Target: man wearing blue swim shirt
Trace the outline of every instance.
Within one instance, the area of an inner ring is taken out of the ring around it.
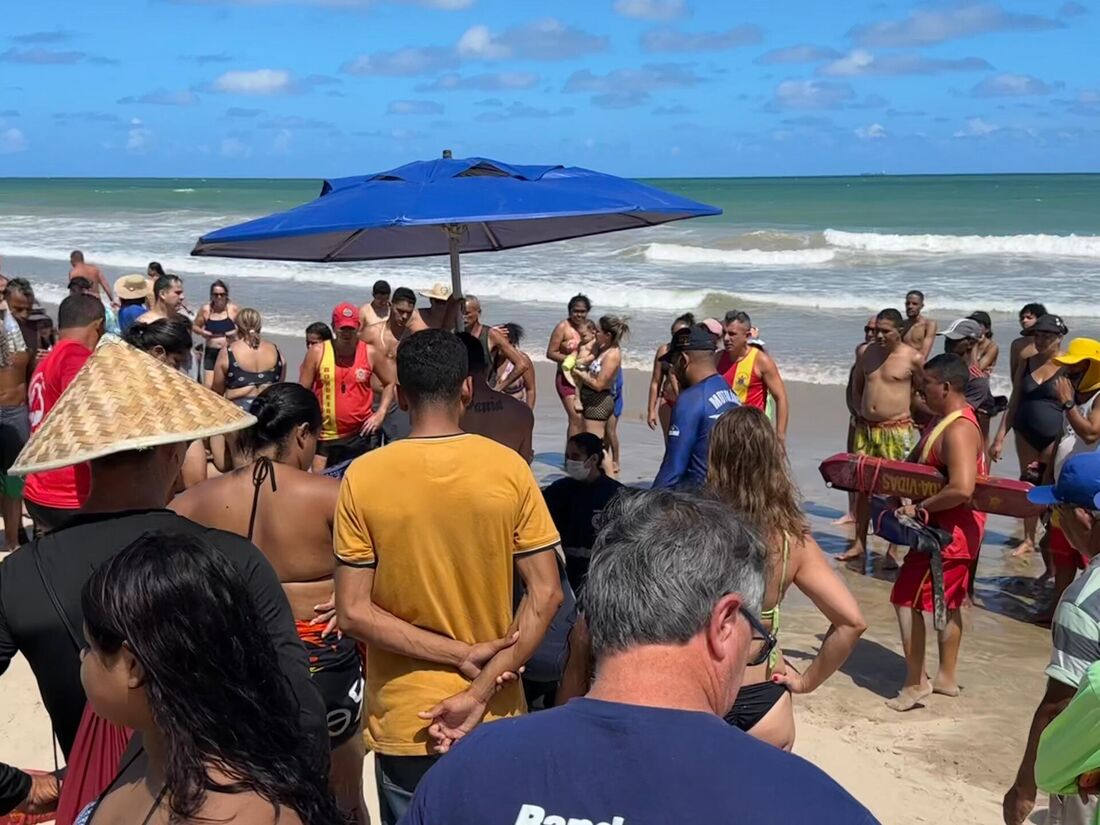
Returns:
[[[685,486],[701,486],[706,480],[710,431],[723,413],[739,405],[739,400],[727,381],[716,372],[713,340],[706,328],[700,325],[677,331],[663,360],[668,362],[682,389],[673,409],[664,459],[652,486],[656,488],[671,488]]]

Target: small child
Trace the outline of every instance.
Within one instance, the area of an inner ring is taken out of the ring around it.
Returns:
[[[590,322],[580,330],[580,343],[575,353],[570,354],[562,363],[562,367],[564,379],[571,385],[576,387],[576,383],[571,371],[576,369],[585,370],[596,359],[597,341],[596,343],[597,328],[594,323]],[[579,412],[583,411],[579,392],[574,397],[574,408]]]

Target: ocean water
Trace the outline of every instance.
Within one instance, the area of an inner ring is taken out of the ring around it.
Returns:
[[[527,329],[524,349],[539,357],[555,323],[564,316],[568,297],[581,291],[592,299],[595,314],[628,315],[632,333],[626,345],[627,363],[647,369],[674,316],[691,310],[700,318],[738,308],[749,312],[787,378],[818,383],[843,383],[867,316],[889,305],[900,309],[907,290],[924,290],[929,314],[942,324],[980,308],[993,314],[995,337],[1005,345],[1016,333],[1015,313],[1023,303],[1039,300],[1065,317],[1073,335],[1100,336],[1100,175],[1015,175],[1001,176],[854,177],[758,179],[660,179],[647,182],[724,209],[723,216],[512,251],[463,256],[465,290],[481,297],[486,322],[517,321]],[[377,278],[418,289],[449,280],[446,258],[331,265],[193,258],[188,253],[199,236],[214,229],[307,201],[319,193],[320,181],[199,179],[4,179],[0,181],[0,255],[4,274],[27,276],[48,301],[63,297],[69,250],[79,248],[111,276],[142,270],[151,259],[183,277],[192,309],[203,303],[212,279],[226,279],[235,302],[261,309],[267,330],[297,335],[341,301],[365,302]]]

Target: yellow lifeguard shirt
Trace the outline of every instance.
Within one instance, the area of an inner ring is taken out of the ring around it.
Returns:
[[[556,546],[560,538],[529,465],[515,452],[479,435],[462,434],[453,436],[403,439],[361,456],[350,465],[341,485],[334,526],[334,549],[340,564],[375,568],[372,601],[378,607],[414,625],[471,644],[505,637],[513,618],[514,558]],[[399,756],[428,754],[427,725],[416,714],[469,687],[469,680],[455,669],[374,647],[368,650],[366,680],[367,744],[377,753]],[[521,714],[526,710],[521,684],[513,681],[491,698],[485,720]]]

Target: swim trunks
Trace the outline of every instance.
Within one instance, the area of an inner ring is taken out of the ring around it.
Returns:
[[[311,677],[321,695],[325,705],[331,748],[335,749],[359,733],[364,691],[363,662],[358,643],[349,636],[334,633],[322,638],[323,625],[310,625],[308,621],[296,620],[296,629],[308,656]]]
[[[934,609],[931,567],[931,557],[926,553],[911,551],[906,554],[891,593],[890,600],[895,606],[912,608],[922,612],[930,612]],[[971,574],[971,560],[963,558],[943,558],[944,580],[944,599],[947,610],[960,609],[967,596]]]
[[[558,395],[563,399],[570,398],[576,394],[576,387],[572,385],[566,380],[563,372],[557,371],[555,374],[554,384]]]
[[[903,461],[907,459],[916,444],[915,433],[910,419],[906,418],[893,421],[879,422],[870,422],[857,419],[853,440],[853,453],[891,460]]]
[[[8,471],[29,438],[30,424],[26,405],[0,407],[0,492],[5,496],[14,498],[23,496],[23,477],[9,476]]]

